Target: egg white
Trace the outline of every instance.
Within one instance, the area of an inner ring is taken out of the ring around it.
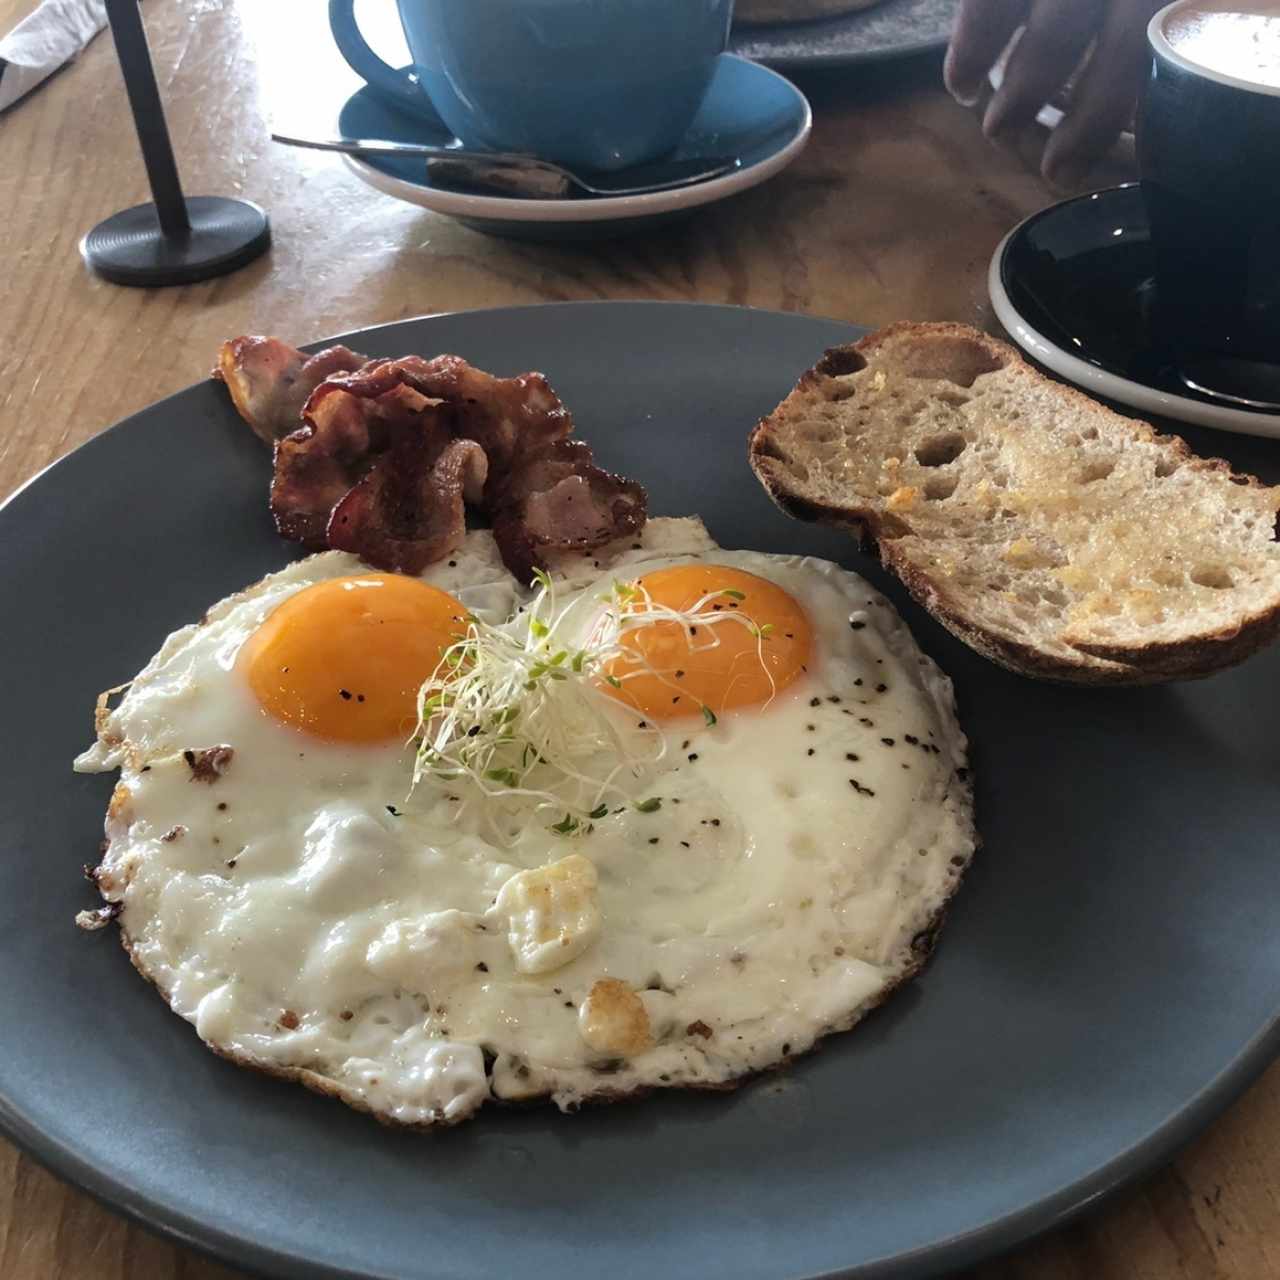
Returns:
[[[563,1107],[648,1086],[719,1085],[809,1049],[824,1034],[850,1026],[914,971],[974,848],[970,787],[949,683],[916,646],[890,605],[858,577],[822,560],[716,549],[697,520],[652,520],[636,539],[559,565],[555,577],[572,626],[585,638],[598,615],[600,583],[699,558],[738,567],[779,584],[805,608],[815,632],[809,671],[762,709],[738,709],[710,728],[697,718],[662,723],[666,752],[643,782],[657,810],[621,809],[566,837],[535,820],[499,846],[460,795],[437,783],[408,794],[412,755],[403,744],[359,748],[315,741],[266,717],[233,668],[240,647],[277,603],[312,583],[361,570],[345,553],[313,555],[213,607],[202,623],[175,633],[100,723],[97,743],[76,762],[79,770],[121,769],[97,883],[119,914],[124,943],[173,1008],[219,1053],[307,1082],[394,1122],[424,1125],[462,1120],[487,1101],[549,1096]],[[422,575],[487,620],[518,619],[522,599],[502,570],[489,534],[476,531],[453,558]],[[236,754],[213,783],[195,781],[182,752],[226,744]]]

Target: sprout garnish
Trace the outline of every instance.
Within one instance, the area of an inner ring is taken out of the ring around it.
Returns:
[[[640,583],[616,583],[602,600],[606,606],[585,644],[578,646],[566,638],[568,609],[558,607],[552,578],[541,570],[535,572],[536,592],[526,611],[528,627],[495,626],[469,614],[466,634],[444,653],[434,673],[420,688],[413,786],[434,778],[466,787],[480,802],[494,834],[509,844],[510,819],[521,809],[531,817],[545,815],[551,830],[564,835],[580,834],[618,805],[647,813],[660,808],[659,797],[639,798],[647,776],[667,752],[663,733],[643,720],[635,730],[617,715],[617,699],[600,686],[622,690],[635,675],[649,675],[678,690],[670,672],[655,669],[639,646],[623,643],[634,631],[660,623],[679,625],[691,652],[717,648],[720,625],[743,625],[755,639],[762,668],[768,631],[738,611],[713,611],[707,606],[719,596],[742,596],[728,589],[710,591],[684,611],[655,602]],[[700,707],[707,726],[716,725],[716,714],[706,705]],[[621,676],[607,669],[617,661]]]

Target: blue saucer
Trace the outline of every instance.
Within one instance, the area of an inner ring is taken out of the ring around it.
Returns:
[[[812,112],[803,94],[785,78],[759,65],[726,53],[720,57],[706,99],[671,158],[687,159],[738,156],[742,167],[727,175],[673,190],[633,196],[536,200],[478,194],[429,183],[422,160],[387,157],[342,157],[354,174],[384,193],[454,217],[483,232],[522,239],[569,240],[613,237],[649,229],[765,181],[797,157],[808,139]],[[444,145],[456,142],[423,95],[421,110],[406,110],[390,103],[367,85],[349,98],[339,113],[338,128],[344,136]]]

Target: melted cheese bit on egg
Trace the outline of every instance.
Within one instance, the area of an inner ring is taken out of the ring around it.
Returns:
[[[543,973],[567,964],[588,948],[601,931],[601,918],[596,895],[598,880],[595,866],[586,858],[576,853],[549,865],[520,872],[505,883],[495,901],[495,909],[508,917],[508,938],[517,971],[524,973]]]

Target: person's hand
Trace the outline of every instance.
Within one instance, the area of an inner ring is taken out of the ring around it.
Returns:
[[[1025,27],[1006,64],[1002,83],[985,110],[983,132],[994,141],[1011,139],[1032,124],[1039,109],[1057,93],[1089,53],[1072,91],[1064,120],[1052,133],[1043,153],[1042,173],[1058,185],[1074,187],[1130,121],[1147,66],[1146,25],[1165,0],[963,0],[943,69],[947,89],[965,105],[977,104],[989,71],[1019,27]]]

